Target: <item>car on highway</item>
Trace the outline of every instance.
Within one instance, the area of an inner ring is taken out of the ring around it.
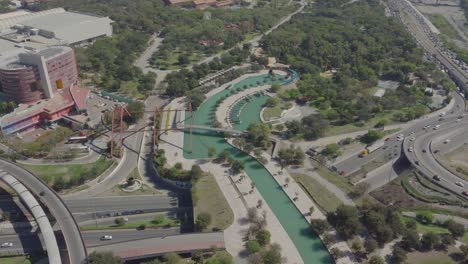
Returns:
[[[462,187],[464,187],[464,184],[461,182],[455,182],[455,185]]]
[[[438,150],[434,150],[433,153],[436,154],[440,151]]]
[[[5,242],[1,244],[1,248],[13,247],[13,243],[11,242]]]
[[[437,181],[441,181],[441,179],[438,175],[434,175],[433,178],[433,180]]]
[[[409,147],[408,150],[409,152],[413,152],[413,147]]]
[[[100,238],[102,240],[112,240],[112,236],[110,235],[105,235]]]
[[[463,191],[462,193],[464,196],[468,196],[468,192],[467,191]]]
[[[441,125],[436,125],[436,127],[435,125],[433,129],[436,130],[441,127],[439,126]]]
[[[422,152],[425,153],[426,153],[426,149],[422,149]]]
[[[414,141],[415,139],[415,137],[411,137],[410,140],[410,141]]]
[[[450,142],[452,140],[448,139],[447,139],[443,142],[446,144]]]
[[[461,121],[460,117],[459,119],[456,120],[457,123]]]

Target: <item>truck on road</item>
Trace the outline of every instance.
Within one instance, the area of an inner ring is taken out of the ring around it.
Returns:
[[[379,141],[372,144],[366,146],[365,149],[360,152],[359,157],[364,157],[378,149],[385,145],[385,141]]]

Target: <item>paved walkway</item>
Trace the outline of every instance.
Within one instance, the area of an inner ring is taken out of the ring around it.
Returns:
[[[467,228],[468,230],[468,219],[463,218],[458,216],[448,215],[436,214],[432,214],[435,220],[435,221],[439,221],[444,222],[451,219],[458,223],[463,224],[466,230]],[[407,211],[408,212],[402,212],[402,215],[414,218],[416,217],[416,213]]]

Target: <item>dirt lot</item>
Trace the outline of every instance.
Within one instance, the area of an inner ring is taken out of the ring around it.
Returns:
[[[451,6],[457,4],[458,5],[458,0],[447,0],[445,1],[441,1],[441,4],[448,4],[439,6],[431,5],[417,4],[413,3],[416,8],[423,14],[439,14],[443,15],[453,28],[457,31],[459,36],[460,36],[461,40],[453,39],[453,40],[459,47],[463,48],[468,49],[468,30],[464,25],[466,21],[463,10],[459,6]],[[434,1],[426,0],[423,2],[429,3],[433,3]]]
[[[456,248],[452,246],[445,251],[438,251],[420,252],[416,251],[412,252],[407,255],[408,259],[407,259],[406,263],[411,264],[451,264],[460,263],[455,260],[459,260],[459,253],[462,253]]]
[[[370,193],[370,195],[380,202],[385,205],[392,205],[398,207],[409,209],[432,209],[436,210],[441,209],[452,211],[454,215],[460,214],[468,214],[468,209],[454,206],[445,206],[437,204],[423,202],[414,198],[408,194],[400,184],[400,177],[390,183]]]
[[[451,152],[441,157],[440,156],[440,160],[445,166],[448,169],[453,173],[457,175],[466,179],[468,179],[468,144],[463,144],[463,145]]]

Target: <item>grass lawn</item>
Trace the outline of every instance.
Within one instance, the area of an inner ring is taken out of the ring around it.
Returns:
[[[338,206],[343,203],[331,192],[325,187],[316,180],[311,177],[301,174],[290,174],[306,191],[311,197],[315,203],[319,206],[322,211],[327,212],[334,212]]]
[[[122,82],[118,91],[118,93],[124,94],[125,96],[138,99],[144,99],[144,95],[139,92],[138,89],[138,82],[136,81],[128,81],[126,82]]]
[[[263,112],[263,117],[265,121],[270,121],[268,120],[275,119],[281,117],[281,112],[282,114],[283,109],[280,108],[282,107],[277,106],[275,107],[267,107]]]
[[[34,263],[40,260],[42,258],[39,256],[12,256],[10,257],[0,257],[0,263],[3,264],[29,264]],[[46,255],[42,256],[45,257],[45,256]]]
[[[453,264],[457,263],[449,256],[447,252],[440,251],[436,251],[422,252],[415,251],[413,252],[408,253],[407,257],[408,257],[405,263],[412,264]]]
[[[439,29],[441,33],[452,39],[458,39],[460,40],[461,38],[458,33],[450,24],[443,15],[439,14],[431,14],[428,16],[430,20],[434,25],[437,29]]]
[[[321,176],[327,180],[335,185],[346,193],[348,193],[352,191],[353,190],[353,186],[349,183],[345,177],[341,176],[338,175],[338,174],[331,171],[324,167],[319,165],[316,161],[312,160],[310,160],[311,164],[316,168],[316,172]]]
[[[439,234],[450,233],[447,228],[432,224],[426,225],[419,223],[421,222],[416,221],[417,225],[417,231],[420,233],[435,232],[433,233]],[[403,216],[402,217],[402,221],[405,223],[411,219],[415,219],[414,218]]]
[[[69,180],[72,178],[80,177],[86,173],[92,171],[95,175],[92,176],[96,177],[101,174],[115,162],[111,160],[101,157],[94,163],[81,164],[65,165],[21,165],[32,171],[36,175],[49,184],[51,184],[54,182],[54,178],[59,177],[63,177]]]
[[[394,110],[392,111],[387,111],[383,113],[378,114],[374,117],[365,122],[363,126],[358,126],[354,124],[349,124],[341,126],[329,126],[326,131],[325,133],[327,136],[331,136],[336,135],[348,133],[365,130],[371,129],[375,128],[374,127],[379,121],[384,119],[389,121],[389,125],[392,124],[392,117],[394,113],[398,112],[398,110]]]
[[[144,225],[147,228],[160,228],[164,227],[165,228],[174,227],[179,225],[179,220],[174,220],[166,217],[160,222],[151,221],[129,222],[122,225],[117,225],[115,224],[107,226],[97,226],[93,225],[85,226],[80,227],[81,230],[93,230],[114,229],[133,229],[138,228]]]
[[[213,175],[206,173],[193,187],[192,193],[194,208],[194,212],[195,220],[197,215],[203,212],[209,213],[212,219],[211,223],[206,229],[210,231],[215,228],[223,230],[232,224],[234,217],[233,213],[218,185]]]

